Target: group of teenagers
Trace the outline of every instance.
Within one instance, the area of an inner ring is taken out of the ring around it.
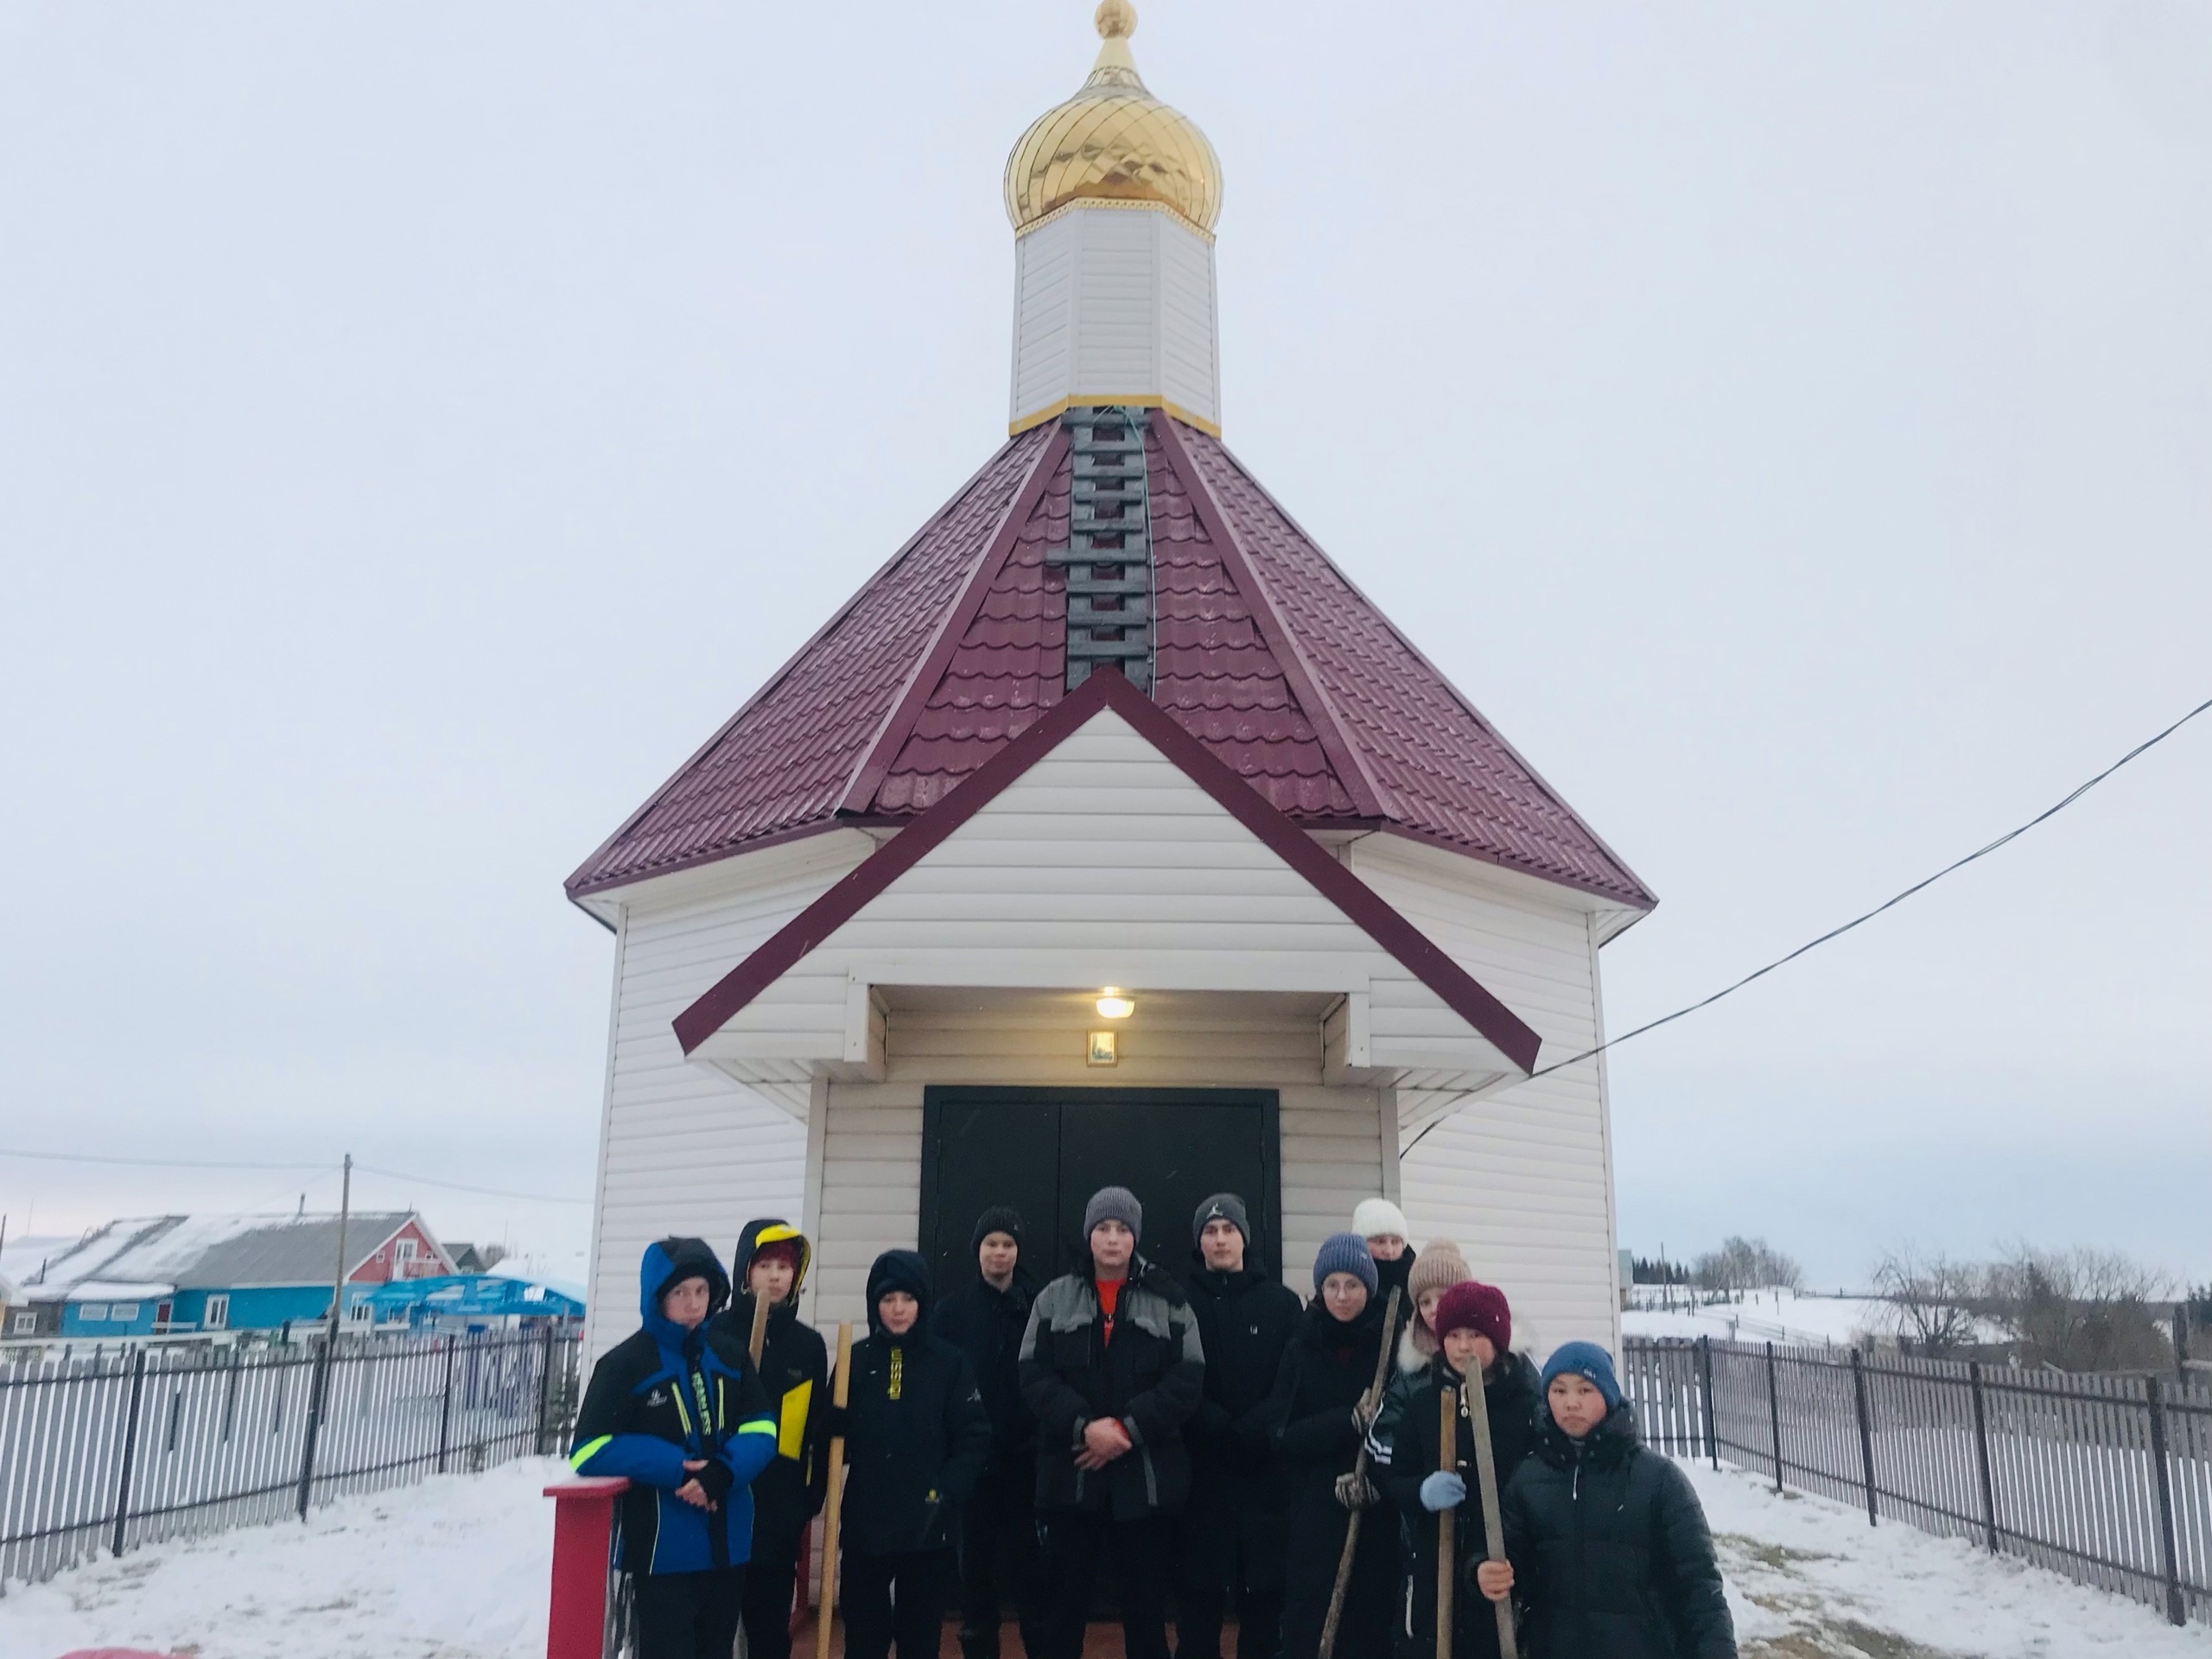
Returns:
[[[1589,1342],[1563,1344],[1539,1367],[1513,1346],[1510,1304],[1446,1242],[1413,1249],[1398,1206],[1370,1198],[1316,1253],[1310,1302],[1257,1267],[1247,1205],[1230,1192],[1206,1199],[1192,1219],[1189,1266],[1179,1273],[1142,1254],[1143,1211],[1125,1187],[1092,1195],[1083,1215],[1084,1267],[1040,1286],[1024,1269],[1025,1226],[1013,1209],[988,1209],[974,1225],[976,1279],[940,1300],[918,1254],[885,1251],[866,1280],[868,1336],[852,1346],[845,1404],[834,1406],[823,1338],[796,1316],[810,1245],[783,1221],[749,1223],[728,1274],[703,1240],[670,1237],[644,1252],[639,1331],[600,1359],[580,1407],[572,1465],[581,1475],[624,1475],[616,1560],[630,1577],[639,1659],[729,1659],[741,1624],[748,1659],[787,1659],[798,1564],[828,1486],[830,1439],[844,1440],[841,1594],[847,1659],[935,1659],[947,1608],[957,1595],[963,1659],[999,1659],[1002,1608],[1012,1603],[1027,1659],[1078,1659],[1101,1570],[1115,1589],[1128,1659],[1167,1659],[1171,1599],[1177,1659],[1219,1659],[1226,1611],[1236,1607],[1236,1659],[1317,1659],[1352,1518],[1360,1515],[1332,1659],[1437,1659],[1440,1514],[1454,1512],[1451,1659],[1491,1659],[1501,1650],[1497,1603],[1509,1606],[1529,1659],[1734,1659],[1732,1628],[1707,1522],[1690,1483],[1670,1461],[1643,1450],[1606,1351]],[[1485,1535],[1471,1412],[1484,1414],[1502,1505],[1502,1552]],[[1443,1447],[1446,1389],[1455,1399],[1456,1447]],[[748,1353],[760,1301],[768,1306],[759,1363]]]

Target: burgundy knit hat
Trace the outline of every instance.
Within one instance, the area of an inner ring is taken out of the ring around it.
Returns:
[[[1511,1332],[1511,1315],[1507,1298],[1498,1287],[1471,1280],[1446,1289],[1434,1314],[1434,1326],[1439,1341],[1455,1330],[1471,1330],[1488,1339],[1500,1355],[1509,1351]]]

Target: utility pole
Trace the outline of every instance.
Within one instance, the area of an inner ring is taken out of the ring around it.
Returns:
[[[315,1463],[321,1425],[327,1409],[331,1372],[340,1329],[343,1288],[346,1274],[347,1259],[346,1236],[350,1209],[350,1180],[352,1160],[350,1152],[344,1156],[335,1271],[327,1333],[311,1382],[308,1413],[304,1428],[302,1462],[297,1496],[297,1513],[303,1522],[307,1518],[310,1506]]]
[[[334,1344],[340,1330],[343,1288],[346,1275],[346,1234],[350,1207],[351,1154],[344,1155],[341,1186],[341,1205],[337,1238],[337,1259],[334,1281],[334,1295],[330,1318],[330,1338]]]

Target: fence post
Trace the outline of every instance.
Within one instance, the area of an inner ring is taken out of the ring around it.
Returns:
[[[2185,1388],[2189,1382],[2190,1333],[2189,1304],[2185,1301],[2177,1301],[2173,1309],[2174,1344],[2177,1381]]]
[[[2179,1627],[2187,1624],[2187,1613],[2179,1580],[2172,1492],[2167,1447],[2165,1416],[2159,1379],[2153,1376],[2145,1378],[2145,1395],[2149,1416],[2151,1455],[2154,1463],[2159,1524],[2160,1564],[2165,1588],[2169,1622]]]
[[[1969,1376],[1977,1455],[1977,1471],[1988,1549],[1993,1554],[1999,1551],[1999,1544],[1988,1441],[1982,1368],[1979,1360],[1969,1362]]]
[[[549,1321],[543,1325],[537,1419],[533,1450],[536,1456],[546,1455],[552,1402],[554,1396],[553,1371],[555,1353],[553,1325]]]
[[[140,1415],[147,1351],[143,1346],[136,1351],[133,1361],[111,1541],[111,1554],[118,1558],[123,1554]]]
[[[1867,1510],[1870,1526],[1878,1525],[1875,1472],[1872,1446],[1870,1402],[1866,1392],[1861,1352],[1856,1346],[1850,1351],[1855,1406],[1862,1456],[1862,1465]]]
[[[440,1475],[447,1471],[450,1434],[453,1389],[455,1363],[454,1338],[449,1333],[442,1339],[445,1353],[444,1379],[442,1397],[442,1415],[435,1469]]]
[[[324,1335],[311,1382],[308,1413],[304,1428],[302,1458],[297,1496],[297,1514],[303,1522],[308,1515],[314,1468],[320,1428],[327,1402],[327,1392],[336,1336],[334,1329]]]
[[[1699,1337],[1701,1372],[1702,1422],[1707,1452],[1713,1471],[1718,1471],[1716,1409],[1713,1395],[1713,1375],[1710,1335]]]
[[[1783,1487],[1782,1441],[1778,1400],[1777,1370],[1774,1343],[1765,1343],[1765,1363],[1770,1398],[1770,1411],[1775,1471],[1776,1490],[1779,1492]]]

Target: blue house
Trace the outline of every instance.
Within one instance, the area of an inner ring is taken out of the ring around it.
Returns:
[[[333,1281],[340,1276],[340,1217],[302,1212],[291,1216],[179,1215],[122,1219],[102,1227],[45,1262],[39,1277],[20,1287],[25,1306],[12,1314],[9,1336],[58,1337],[85,1340],[217,1331],[266,1330],[328,1318]],[[344,1316],[351,1322],[366,1321],[365,1300],[387,1283],[451,1274],[454,1263],[417,1213],[401,1211],[354,1213],[344,1222]]]

